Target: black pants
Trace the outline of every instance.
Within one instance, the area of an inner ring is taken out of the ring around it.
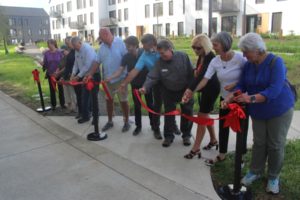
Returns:
[[[81,90],[81,85],[76,85],[75,87],[74,85],[74,90],[76,95],[77,105],[78,111],[78,115],[81,116],[82,111],[81,106],[82,108],[81,103],[81,94],[82,88]]]
[[[184,93],[185,89],[184,90],[176,91],[171,91],[161,86],[162,90],[163,102],[164,103],[165,113],[169,112],[176,109],[176,104],[180,102]],[[176,128],[175,116],[173,115],[169,115],[171,116],[165,116],[164,135],[165,138],[174,138],[174,131]],[[182,138],[190,138],[191,136],[191,131],[193,124],[194,123],[190,121],[183,117],[181,117],[180,122],[180,129],[182,133]],[[187,115],[193,115],[193,107],[194,101],[192,98],[190,101],[184,104],[180,104],[181,109],[182,113],[183,113]]]
[[[142,128],[142,120],[141,116],[142,114],[141,109],[141,105],[139,101],[134,94],[134,89],[138,89],[142,87],[142,86],[133,85],[133,84],[131,85],[132,91],[132,97],[134,102],[134,106],[135,122],[136,127]],[[146,103],[148,107],[152,110],[153,110],[153,99],[152,90],[143,96],[145,96]],[[149,114],[148,112],[151,128],[153,124],[153,114],[149,112]]]
[[[161,112],[162,102],[161,86],[163,86],[159,83],[155,85],[154,85],[152,90],[153,98],[153,109],[154,111],[159,113]],[[154,131],[156,131],[160,129],[159,127],[160,125],[160,115],[153,115],[152,122],[152,127]]]
[[[51,83],[51,78],[48,74],[47,77],[49,85],[50,93],[50,97],[52,108],[55,108],[57,104],[56,101],[56,92]],[[61,84],[57,84],[59,99],[60,105],[62,108],[65,107],[65,101],[64,97],[63,86]]]
[[[228,147],[228,141],[230,128],[228,127],[224,128],[224,124],[225,120],[219,120],[219,152],[224,154],[227,153]],[[240,121],[241,128],[241,132],[235,134],[242,134],[243,136],[243,149],[242,154],[245,154],[247,151],[247,139],[249,120],[249,116],[247,112],[247,111],[244,110],[246,114],[246,119],[243,119],[243,121]],[[219,117],[221,118],[227,115],[230,111],[229,109],[221,109],[220,107],[219,113]],[[223,99],[221,96],[220,101],[224,100]]]

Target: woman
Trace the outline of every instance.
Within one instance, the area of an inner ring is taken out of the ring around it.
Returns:
[[[205,87],[209,82],[210,79],[214,77],[216,72],[217,77],[220,82],[221,88],[221,93],[220,102],[224,100],[228,93],[233,90],[237,83],[239,79],[244,65],[246,61],[243,57],[243,55],[235,52],[231,50],[232,42],[232,37],[226,32],[220,32],[212,37],[211,41],[212,41],[213,48],[218,55],[211,61],[205,74],[203,78],[198,85],[194,91],[198,91]],[[226,157],[227,150],[228,146],[229,128],[228,127],[224,128],[224,120],[219,120],[219,155],[214,159],[205,161],[207,165],[212,165],[219,161],[223,161]],[[248,120],[246,120],[245,127],[242,127],[243,132],[244,136],[243,145],[244,147],[243,154],[246,153],[247,130],[248,126]],[[225,116],[229,113],[229,109],[219,109],[219,117],[221,118]],[[187,91],[182,100],[188,99],[192,97],[192,91]]]
[[[50,77],[55,74],[55,73],[60,62],[63,57],[63,53],[62,52],[58,50],[57,43],[55,40],[51,39],[50,38],[47,42],[47,43],[49,50],[47,50],[44,54],[44,58],[42,63],[41,63],[43,67],[43,70],[46,70],[46,78],[48,79],[50,91],[52,110],[56,110],[56,99],[55,88],[53,88]],[[57,87],[58,87],[59,97],[61,108],[66,108],[65,103],[63,89],[62,85],[58,84]]]
[[[279,175],[283,164],[284,156],[284,149],[287,135],[291,122],[293,114],[294,98],[293,94],[287,82],[286,74],[287,70],[282,59],[266,51],[266,46],[261,36],[255,33],[248,33],[240,39],[239,47],[248,61],[245,66],[239,82],[237,86],[243,93],[235,98],[231,93],[222,103],[222,107],[226,108],[227,104],[234,100],[238,102],[248,104],[248,111],[253,123],[253,142],[252,157],[250,166],[250,170],[240,182],[247,186],[262,176],[267,160],[268,176],[268,181],[266,191],[275,194],[279,194]]]
[[[205,74],[209,64],[215,56],[212,50],[212,45],[209,38],[205,34],[201,34],[194,37],[192,41],[192,47],[196,55],[198,56],[197,67],[194,72],[195,79],[194,79],[189,87],[185,92],[186,93],[192,94],[199,82],[201,81]],[[198,95],[198,100],[200,109],[198,115],[198,116],[203,117],[209,117],[209,113],[213,110],[215,102],[219,94],[220,90],[220,84],[215,74],[205,87],[200,91],[202,96]],[[210,143],[202,149],[209,150],[215,146],[217,150],[218,146],[218,142],[215,135],[214,125],[209,126],[199,125],[197,127],[197,132],[195,141],[191,151],[183,157],[187,159],[192,159],[196,155],[198,155],[198,158],[201,158],[200,146],[204,136],[206,127],[208,129],[210,136]]]

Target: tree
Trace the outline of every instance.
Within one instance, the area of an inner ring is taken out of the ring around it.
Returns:
[[[3,40],[3,44],[5,52],[5,54],[8,54],[9,52],[7,46],[7,41],[9,33],[9,31],[8,18],[4,15],[3,8],[4,7],[0,7],[0,41]]]

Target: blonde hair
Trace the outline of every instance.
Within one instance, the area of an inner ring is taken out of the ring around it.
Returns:
[[[199,46],[203,47],[204,50],[206,55],[210,52],[212,51],[212,45],[211,41],[207,35],[203,34],[199,34],[195,36],[192,40],[192,45]]]

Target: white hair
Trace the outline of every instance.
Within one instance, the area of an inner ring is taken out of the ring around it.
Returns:
[[[248,33],[246,34],[240,38],[238,45],[239,48],[243,51],[253,51],[257,50],[261,53],[266,52],[266,47],[265,43],[260,35],[256,33]]]

